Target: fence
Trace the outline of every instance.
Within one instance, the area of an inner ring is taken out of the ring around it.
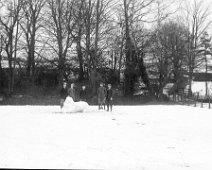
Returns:
[[[172,101],[185,105],[190,106],[205,108],[211,109],[211,101],[212,103],[211,97],[210,95],[206,96],[200,96],[198,91],[198,93],[194,93],[189,95],[189,93],[184,91],[183,92],[176,94],[169,95],[169,100]]]

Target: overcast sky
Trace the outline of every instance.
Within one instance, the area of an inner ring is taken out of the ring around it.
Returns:
[[[211,17],[208,18],[209,21],[211,19],[212,21],[212,8],[210,8],[210,6],[212,7],[212,0],[165,0],[163,1],[167,3],[165,4],[169,3],[170,7],[168,7],[168,10],[172,12],[176,10],[179,6],[180,3],[182,8],[185,7],[185,3],[188,2],[189,5],[193,4],[195,1],[199,2],[203,2],[203,5],[207,8],[208,6],[210,11],[211,9]],[[212,24],[210,28],[210,29],[207,30],[209,34],[211,34],[212,36]],[[5,11],[1,9],[0,12],[1,14],[5,12]],[[175,14],[172,15],[173,17],[177,15]],[[179,14],[182,14],[182,12],[179,12]]]
[[[187,3],[191,8],[193,3],[194,4],[195,1],[196,1],[198,5],[198,2],[203,2],[200,4],[204,6],[201,7],[205,8],[209,7],[208,10],[210,11],[208,11],[210,15],[211,16],[207,17],[207,21],[205,22],[210,22],[208,21],[212,20],[212,7],[211,9],[212,4],[212,0],[184,0],[179,0],[179,3],[181,3],[181,8],[183,8],[187,5],[184,5]],[[207,29],[209,30],[207,30],[210,35],[212,35],[212,23],[211,26]],[[182,13],[180,12],[178,13],[182,15]],[[176,6],[176,4],[172,4],[175,6]]]

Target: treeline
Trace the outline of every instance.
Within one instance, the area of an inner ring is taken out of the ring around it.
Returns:
[[[207,56],[211,54],[211,48],[210,37],[207,33],[208,29],[211,24],[209,6],[205,6],[203,1],[194,0],[194,2],[188,4],[184,4],[180,11],[183,15],[178,14],[178,11],[170,11],[170,5],[178,2],[167,0],[57,0],[0,0],[0,7],[0,81],[2,90],[5,79],[8,87],[4,87],[8,94],[12,94],[16,87],[17,81],[26,81],[33,86],[39,78],[41,68],[57,72],[57,81],[59,86],[72,75],[72,71],[77,68],[78,72],[77,81],[83,81],[87,79],[93,93],[95,93],[99,81],[105,81],[105,74],[110,73],[112,83],[120,83],[122,72],[124,76],[124,95],[133,95],[135,88],[135,84],[140,80],[144,83],[150,94],[158,97],[162,94],[162,90],[167,83],[171,81],[179,85],[185,73],[189,76],[190,87],[194,71],[202,67],[206,63],[205,73],[210,70],[208,58]],[[22,76],[18,76],[17,70],[22,70]],[[3,68],[8,68],[7,72],[3,74]],[[105,73],[105,69],[110,71]]]

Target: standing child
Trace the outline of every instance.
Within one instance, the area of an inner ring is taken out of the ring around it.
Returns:
[[[71,98],[72,97],[73,100],[76,101],[76,95],[75,84],[73,83],[71,83],[71,85],[69,89],[68,90],[68,94]]]
[[[108,89],[107,90],[106,97],[107,111],[109,111],[109,108],[111,112],[112,111],[113,101],[113,96],[112,85],[110,84],[108,84]]]
[[[103,83],[100,83],[100,86],[97,91],[98,103],[98,107],[99,111],[101,109],[103,109],[103,105],[105,101],[106,94],[106,90],[104,86],[103,87]]]
[[[60,108],[62,109],[64,105],[64,102],[66,98],[68,95],[67,87],[67,83],[65,82],[64,81],[62,89],[60,91]]]
[[[85,101],[86,103],[87,98],[87,94],[86,87],[87,86],[83,85],[81,90],[80,93],[80,99],[81,101]]]
[[[106,102],[106,97],[107,89],[105,84],[103,84],[103,85],[105,92],[105,97],[103,105],[104,110],[105,110]]]

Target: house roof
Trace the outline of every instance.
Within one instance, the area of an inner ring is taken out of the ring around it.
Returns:
[[[212,73],[193,73],[193,78],[194,76],[193,81],[212,81]]]

